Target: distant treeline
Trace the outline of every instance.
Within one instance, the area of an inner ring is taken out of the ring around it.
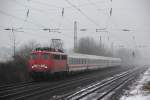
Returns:
[[[29,55],[30,51],[34,49],[40,45],[38,44],[34,41],[30,41],[30,42],[24,45],[22,45],[16,53],[15,57],[12,58],[14,59],[6,62],[0,63],[0,83],[18,82],[24,82],[29,81],[32,79],[29,76],[28,70],[27,68]]]
[[[75,51],[75,52],[79,53],[88,54],[94,55],[105,56],[111,56],[109,57],[113,56],[112,52],[108,49],[103,47],[105,46],[105,45],[101,43],[97,43],[93,38],[89,37],[83,37],[85,38],[81,38],[78,42],[78,45]]]
[[[0,63],[0,83],[4,83],[17,82],[22,82],[29,81],[30,79],[28,74],[26,65],[27,65],[26,61],[25,61],[22,59],[14,59],[16,60],[6,62],[4,63]]]
[[[99,43],[92,38],[90,37],[82,37],[84,38],[80,38],[78,42],[78,46],[77,46],[76,50],[74,50],[75,52],[80,53],[95,55],[103,56],[116,57],[121,58],[122,60],[122,64],[127,65],[125,66],[130,65],[137,64],[138,61],[139,63],[140,54],[138,50],[123,47],[119,48],[116,49],[115,47],[111,48],[107,48],[106,44],[100,43]]]

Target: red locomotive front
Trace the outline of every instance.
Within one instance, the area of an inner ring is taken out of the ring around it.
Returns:
[[[29,64],[29,73],[34,74],[40,73],[44,73],[44,74],[46,73],[51,74],[57,72],[67,71],[67,55],[61,52],[57,52],[44,50],[40,51],[42,50],[34,50],[36,51],[32,51],[30,55]]]
[[[33,51],[30,56],[29,65],[29,71],[32,72],[46,72],[50,71],[53,65],[53,61],[52,61],[50,53],[42,51]]]

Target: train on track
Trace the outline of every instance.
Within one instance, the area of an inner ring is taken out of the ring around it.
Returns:
[[[83,54],[75,53],[67,54],[61,51],[62,50],[57,50],[50,48],[37,48],[37,49],[32,51],[30,54],[29,64],[28,66],[29,72],[31,76],[39,74],[51,74],[63,72],[69,73],[70,72],[77,72],[81,71],[90,70],[101,68],[104,68],[114,66],[120,66],[121,64],[121,59],[119,58],[108,57],[92,55]]]

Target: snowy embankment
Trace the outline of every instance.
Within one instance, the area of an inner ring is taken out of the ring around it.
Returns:
[[[150,100],[150,66],[149,68],[140,78],[137,82],[132,85],[129,91],[126,91],[126,94],[119,99],[122,100]]]

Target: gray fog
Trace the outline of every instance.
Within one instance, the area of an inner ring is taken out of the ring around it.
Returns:
[[[65,48],[69,49],[73,48],[74,36],[74,21],[77,21],[78,35],[78,39],[82,38],[87,36],[92,37],[98,42],[101,35],[103,41],[109,48],[113,42],[116,49],[121,45],[125,48],[138,49],[144,55],[145,59],[150,57],[150,52],[149,54],[150,48],[150,18],[149,20],[150,14],[150,0],[111,0],[95,0],[0,0],[0,46],[1,50],[6,49],[5,51],[0,51],[0,57],[2,58],[12,54],[13,44],[13,35],[11,30],[5,30],[8,28],[12,28],[16,29],[14,32],[16,40],[16,49],[23,44],[33,40],[41,44],[48,45],[51,38],[60,38],[64,43]],[[42,29],[59,29],[59,32],[50,32]],[[104,32],[96,32],[96,29],[104,29]],[[81,31],[81,29],[86,29],[86,31]]]

